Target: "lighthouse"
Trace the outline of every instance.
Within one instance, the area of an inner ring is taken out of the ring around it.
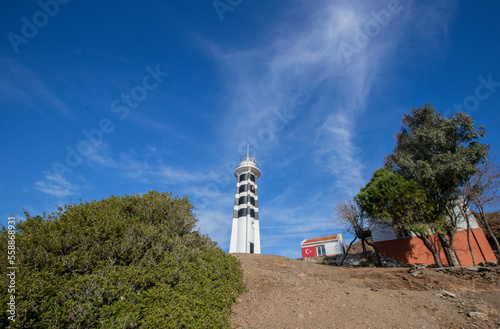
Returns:
[[[258,204],[257,187],[257,180],[260,176],[261,172],[254,157],[249,157],[249,147],[247,143],[247,155],[242,157],[238,163],[233,175],[237,178],[233,218],[229,253],[250,253],[261,254],[259,222]]]

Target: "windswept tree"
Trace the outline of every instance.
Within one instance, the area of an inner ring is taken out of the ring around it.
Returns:
[[[482,125],[476,129],[473,120],[468,114],[460,112],[446,118],[436,111],[429,103],[420,108],[414,108],[402,120],[403,126],[396,136],[397,144],[392,153],[386,157],[385,164],[393,170],[407,179],[415,181],[425,193],[427,201],[433,205],[432,212],[432,221],[436,223],[442,222],[443,216],[450,217],[451,212],[460,194],[460,188],[477,172],[477,168],[487,157],[489,146],[481,143],[479,139],[485,136],[485,129]],[[456,221],[449,219],[445,224],[442,231],[437,234],[449,265],[454,266],[460,266],[454,251],[454,235],[457,229]]]
[[[340,265],[342,265],[353,244],[357,239],[361,240],[363,247],[363,254],[366,255],[366,251],[365,244],[367,244],[373,248],[376,254],[379,265],[381,265],[381,260],[379,252],[371,240],[368,239],[369,233],[369,217],[359,208],[357,204],[350,200],[351,201],[340,201],[335,207],[335,222],[343,225],[355,236],[349,245],[347,250],[342,259]]]
[[[438,251],[432,241],[430,235],[440,230],[444,222],[444,218],[439,221],[434,221],[432,217],[433,211],[433,204],[427,201],[425,193],[418,185],[415,181],[408,180],[385,166],[375,172],[367,185],[355,196],[355,200],[359,207],[376,222],[391,226],[397,231],[413,232],[424,244],[433,256],[435,263],[438,267],[443,267]]]

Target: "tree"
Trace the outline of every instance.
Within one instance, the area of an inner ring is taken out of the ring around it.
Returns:
[[[367,239],[368,235],[369,219],[353,201],[340,201],[335,207],[336,222],[344,225],[356,237],[351,242],[341,261],[340,265],[342,265],[352,245],[357,239],[361,240],[363,247],[363,253],[366,257],[366,252],[365,243],[372,247],[376,253],[378,264],[381,265],[381,260],[379,252],[371,240]]]
[[[434,233],[442,222],[433,222],[430,217],[433,211],[433,205],[427,201],[425,193],[418,185],[415,181],[408,180],[393,171],[387,167],[383,167],[375,172],[367,185],[355,197],[356,202],[362,210],[375,220],[383,224],[392,226],[397,231],[411,231],[421,240],[433,256],[435,263],[438,267],[443,267],[438,251],[430,238],[430,234]]]
[[[460,188],[477,172],[477,167],[486,157],[490,146],[480,143],[479,139],[485,136],[485,129],[482,125],[476,130],[473,120],[468,114],[461,112],[454,114],[447,118],[436,112],[432,105],[427,104],[420,108],[413,108],[402,120],[403,126],[396,136],[397,144],[392,153],[385,157],[385,164],[393,170],[407,179],[415,181],[421,189],[425,190],[426,200],[433,204],[432,222],[441,223],[444,217],[448,217],[444,224],[443,230],[436,232],[450,266],[460,266],[454,251],[454,236],[458,224],[451,218],[450,214],[460,193]]]
[[[490,158],[482,164],[472,178],[462,187],[461,191],[465,203],[477,213],[477,218],[486,229],[489,235],[494,242],[497,250],[500,254],[500,245],[488,222],[484,207],[489,206],[498,206],[500,199],[500,195],[498,194],[500,187],[500,167],[496,165],[493,158]]]
[[[0,314],[1,328],[7,328],[146,328],[229,327],[230,308],[237,295],[243,290],[242,273],[237,259],[227,254],[206,236],[195,230],[196,219],[192,212],[192,206],[187,198],[172,197],[172,193],[161,193],[152,191],[141,196],[112,196],[104,200],[68,205],[49,215],[35,216],[26,213],[26,220],[18,223],[15,234],[16,248],[16,265],[22,275],[16,275],[16,321],[7,321],[7,311]],[[0,301],[5,306],[10,295],[7,291],[6,280],[0,280]],[[0,233],[0,252],[7,255],[7,234],[5,228]],[[0,257],[0,267],[7,268],[4,257]]]

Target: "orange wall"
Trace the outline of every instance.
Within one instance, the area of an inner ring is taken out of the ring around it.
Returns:
[[[414,264],[434,264],[434,259],[432,255],[428,250],[420,239],[415,237],[383,241],[374,243],[380,253],[405,263]],[[477,264],[486,261],[495,261],[497,260],[482,230],[479,228],[475,229],[471,229],[470,234],[471,245]],[[467,230],[462,230],[455,233],[454,243],[455,251],[462,266],[473,266],[472,257],[470,253],[467,238]],[[447,264],[446,257],[436,236],[431,236],[431,239],[439,252],[443,264]]]

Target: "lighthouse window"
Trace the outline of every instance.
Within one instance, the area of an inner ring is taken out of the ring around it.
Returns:
[[[256,179],[254,175],[250,173],[244,173],[240,175],[238,181],[241,182],[251,179],[250,180],[255,183],[256,181]]]
[[[239,182],[241,182],[248,179],[248,174],[246,173],[244,173],[240,175],[239,178]]]
[[[246,204],[250,199],[250,204],[255,206],[256,205],[255,198],[251,196],[242,196],[240,197],[239,197],[237,205],[241,205]]]
[[[253,186],[253,185],[248,184],[248,190],[253,193],[255,194],[255,190]]]
[[[247,185],[241,185],[239,188],[239,193],[246,192],[247,190]]]
[[[247,215],[248,212],[246,211],[249,209],[245,208],[241,208],[243,209],[239,209],[238,212],[238,217],[242,217]]]
[[[254,218],[255,218],[255,213],[254,209],[250,209],[250,216]]]

